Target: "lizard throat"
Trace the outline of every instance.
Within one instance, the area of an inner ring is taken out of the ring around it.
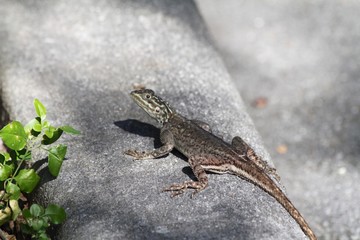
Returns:
[[[160,123],[164,123],[169,121],[173,116],[174,115],[174,111],[169,105],[169,104],[164,101],[159,97],[154,95],[149,99],[145,99],[140,96],[141,95],[132,94],[131,96],[137,105],[141,107],[145,112]]]

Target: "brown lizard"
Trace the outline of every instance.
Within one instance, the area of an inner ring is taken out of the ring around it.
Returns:
[[[229,173],[243,178],[258,186],[277,200],[289,213],[299,225],[305,234],[312,240],[317,240],[316,236],[300,213],[269,175],[274,175],[274,169],[268,167],[267,163],[255,154],[251,147],[247,144],[238,136],[234,137],[231,144],[227,143],[220,138],[212,134],[209,125],[203,122],[196,120],[189,120],[179,114],[166,102],[149,89],[139,89],[131,92],[131,96],[136,103],[152,117],[162,124],[160,136],[163,146],[148,152],[133,150],[128,150],[124,153],[138,159],[146,159],[157,158],[166,155],[175,148],[188,158],[188,162],[197,180],[198,181],[188,181],[178,184],[174,184],[163,190],[172,192],[172,197],[184,193],[188,188],[195,189],[191,196],[206,188],[208,184],[208,178],[206,171],[217,173]]]

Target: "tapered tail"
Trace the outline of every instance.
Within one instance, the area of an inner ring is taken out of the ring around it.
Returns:
[[[282,195],[283,196],[279,195],[276,197],[275,197],[283,206],[295,220],[299,225],[304,233],[308,236],[310,240],[317,240],[317,238],[312,230],[308,224],[300,213],[291,202],[285,195],[282,191]]]
[[[299,225],[306,236],[308,236],[310,240],[317,240],[317,238],[312,230],[306,221],[300,213],[279,187],[269,178],[269,180],[277,187],[274,187],[270,189],[266,189],[266,191],[276,199],[289,213]]]
[[[317,240],[317,238],[312,230],[308,224],[300,213],[287,197],[285,194],[271,178],[256,166],[248,163],[244,164],[238,167],[244,168],[246,172],[251,172],[251,174],[252,178],[245,178],[257,185],[278,201],[288,212],[299,225],[306,236],[308,236],[310,240]]]

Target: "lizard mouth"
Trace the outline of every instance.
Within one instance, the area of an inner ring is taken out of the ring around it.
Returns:
[[[137,105],[138,105],[143,109],[145,109],[145,105],[142,100],[141,96],[140,96],[134,92],[131,92],[130,95],[131,97]]]
[[[134,91],[130,93],[131,98],[135,101],[135,103],[139,106],[152,117],[155,117],[150,113],[152,113],[149,109],[149,103],[148,105],[146,101],[143,101],[145,100],[141,97],[142,96],[138,94]]]

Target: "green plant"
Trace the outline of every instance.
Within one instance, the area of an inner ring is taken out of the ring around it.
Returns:
[[[64,209],[56,205],[52,204],[45,208],[37,204],[32,204],[28,209],[27,196],[36,188],[41,178],[33,167],[35,161],[32,156],[34,151],[45,151],[47,154],[48,169],[52,176],[57,177],[60,171],[68,146],[61,144],[52,147],[52,144],[58,140],[63,133],[76,134],[81,133],[70,126],[53,127],[46,119],[46,108],[38,99],[34,99],[34,105],[37,116],[24,126],[19,121],[14,121],[3,127],[0,131],[0,137],[9,150],[6,152],[0,152],[0,225],[2,229],[6,225],[12,232],[17,225],[24,234],[29,234],[34,239],[50,239],[45,231],[51,224],[60,224],[65,220],[66,216]],[[4,231],[0,231],[0,237],[3,238]]]

